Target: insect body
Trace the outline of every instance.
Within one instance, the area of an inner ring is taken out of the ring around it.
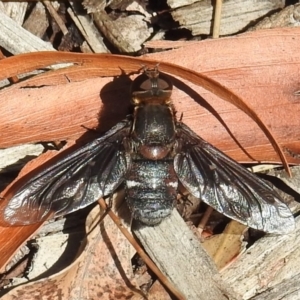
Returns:
[[[134,80],[132,88],[132,99],[134,107],[133,117],[117,124],[103,136],[92,141],[71,153],[33,177],[19,189],[2,211],[2,217],[8,224],[23,225],[40,221],[52,213],[56,216],[66,214],[84,207],[96,201],[101,197],[110,195],[124,182],[127,202],[134,218],[147,225],[155,225],[172,213],[176,200],[178,184],[180,181],[192,195],[201,199],[218,211],[251,227],[268,232],[283,233],[290,232],[294,227],[294,219],[289,209],[269,184],[257,177],[201,138],[185,125],[177,120],[170,100],[172,85],[168,77],[162,74],[156,68],[147,70]]]
[[[159,222],[170,214],[174,206],[177,194],[178,180],[177,176],[174,170],[173,162],[177,147],[176,136],[176,123],[173,110],[169,102],[169,96],[171,85],[167,84],[167,81],[162,81],[167,85],[168,91],[163,91],[157,86],[158,82],[158,75],[157,71],[148,71],[150,89],[143,91],[133,91],[133,100],[136,105],[134,113],[134,120],[129,150],[132,154],[132,161],[126,182],[127,200],[134,217],[146,224],[153,225]]]

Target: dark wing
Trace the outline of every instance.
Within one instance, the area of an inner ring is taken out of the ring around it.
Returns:
[[[131,121],[124,121],[119,123],[109,131],[102,137],[96,139],[86,144],[31,178],[27,183],[22,186],[10,200],[7,206],[0,212],[5,222],[14,225],[24,225],[39,222],[50,213],[54,213],[56,217],[82,208],[96,201],[101,197],[111,194],[122,182],[130,162],[123,148],[123,141],[124,137],[128,136],[131,125]]]
[[[182,123],[177,123],[177,134],[179,139],[180,151],[176,156],[174,160],[174,167],[178,177],[182,184],[196,197],[201,199],[206,203],[221,213],[229,217],[249,226],[262,231],[274,233],[287,233],[293,230],[295,225],[293,215],[288,207],[270,185],[244,168],[236,162],[214,147],[199,137],[190,129]]]

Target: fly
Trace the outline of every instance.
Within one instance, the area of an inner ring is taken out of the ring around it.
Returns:
[[[160,73],[157,67],[153,69],[147,69],[132,82],[132,102],[134,109],[132,117],[118,123],[103,136],[97,138],[76,150],[34,176],[17,191],[0,213],[5,222],[14,225],[26,225],[41,221],[51,214],[56,217],[81,209],[103,197],[110,195],[124,182],[127,203],[132,213],[132,217],[147,225],[156,225],[170,215],[175,206],[179,181],[193,196],[200,199],[221,213],[244,224],[259,230],[276,233],[288,233],[294,229],[294,219],[290,210],[270,185],[247,170],[210,144],[195,134],[188,126],[177,120],[171,100],[172,84],[168,76]]]

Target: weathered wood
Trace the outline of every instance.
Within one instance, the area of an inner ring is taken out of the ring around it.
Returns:
[[[96,25],[99,29],[114,46],[118,48],[119,51],[127,53],[133,53],[137,51],[141,50],[143,42],[145,42],[149,38],[153,31],[153,29],[148,27],[147,23],[144,20],[144,16],[140,15],[130,15],[124,18],[113,20],[104,12],[97,12],[93,14],[93,18]]]
[[[80,8],[78,8],[79,4],[73,1],[70,1],[71,6],[72,4],[72,9],[68,7],[67,11],[70,16],[85,39],[92,50],[96,53],[108,53],[109,51],[103,41],[103,38],[99,32],[89,16],[83,15],[80,12]]]
[[[267,29],[281,27],[299,27],[300,25],[300,4],[295,4],[297,5],[291,5],[285,8],[279,12],[265,18],[261,21],[251,28],[248,30],[251,31],[262,29]]]
[[[133,228],[134,232],[142,244],[148,254],[158,267],[181,292],[185,295],[186,299],[192,300],[193,299],[197,300],[202,299],[218,300],[227,299],[220,290],[213,278],[217,273],[216,267],[209,256],[201,246],[200,242],[187,226],[176,210],[174,210],[171,216],[161,222],[158,226],[150,227],[143,227]]]
[[[266,291],[251,298],[251,300],[296,300],[300,299],[300,293],[299,276],[295,276],[288,280],[286,280],[280,283],[274,287],[266,290]]]
[[[15,1],[17,2],[11,1],[6,1],[8,2],[1,1],[0,4],[0,10],[8,16],[18,24],[21,25],[23,24],[26,12],[28,5],[28,3],[24,1]]]
[[[288,295],[296,291],[299,293],[299,288],[295,288],[295,279],[300,284],[300,250],[299,246],[300,242],[300,216],[296,220],[296,231],[287,235],[267,235],[259,240],[227,268],[221,274],[222,279],[238,294],[241,295],[241,299],[246,300],[262,293],[268,294],[271,289],[274,297],[268,298],[258,296],[254,299],[282,299],[282,297],[278,297],[279,294],[284,295]],[[294,284],[285,284],[291,280]],[[282,290],[284,285],[285,292]],[[287,298],[290,299],[299,299],[297,298]]]
[[[167,0],[167,3],[170,8],[174,9],[176,8],[185,6],[190,5],[196,2],[199,2],[199,0]]]
[[[228,1],[224,1],[222,8],[222,17],[221,22],[220,35],[227,35],[237,33],[245,29],[252,22],[264,16],[269,13],[278,9],[283,8],[283,1],[279,0],[261,0],[263,1],[249,0],[244,1],[236,0],[230,0]],[[189,29],[193,35],[211,35],[213,14],[213,8],[212,1],[206,0],[204,1],[200,1],[188,6],[181,7],[172,11],[171,14],[175,21],[179,22],[182,28]]]
[[[0,172],[5,171],[11,171],[18,170],[34,157],[35,157],[39,155],[43,152],[44,148],[41,144],[24,144],[26,145],[21,145],[5,149],[1,149],[0,152]]]
[[[46,50],[52,51],[56,50],[48,43],[43,41],[39,38],[35,36],[28,31],[23,28],[5,14],[2,12],[0,12],[0,43],[1,47],[2,47],[8,51],[13,54],[17,54],[31,52]]]
[[[42,38],[46,31],[49,25],[48,16],[47,16],[45,7],[41,2],[37,2],[30,14],[26,20],[23,25],[23,28],[30,32],[37,37]]]
[[[300,188],[299,184],[300,180],[300,166],[291,167],[292,177],[287,176],[287,174],[276,171],[271,171],[270,174],[271,175],[275,176],[283,181],[287,185],[300,195]]]

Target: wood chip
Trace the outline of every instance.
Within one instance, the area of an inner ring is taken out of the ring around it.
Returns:
[[[124,18],[120,18],[113,20],[104,12],[98,12],[93,14],[93,18],[95,23],[100,30],[106,37],[120,52],[131,53],[138,51],[142,48],[141,45],[149,38],[152,33],[152,29],[148,28],[147,24],[144,20],[144,17],[140,15],[130,15]]]
[[[299,184],[300,180],[300,166],[295,166],[291,168],[292,176],[293,177],[289,177],[285,172],[280,172],[273,170],[268,173],[269,175],[273,175],[280,179],[281,180],[292,189],[297,193],[300,194],[300,188]]]
[[[0,150],[0,172],[6,171],[6,172],[10,171],[19,170],[23,166],[30,160],[35,157],[39,155],[43,152],[44,148],[41,144],[24,144],[26,145],[22,145]]]
[[[64,35],[65,35],[69,32],[68,31],[67,27],[66,27],[64,22],[60,16],[58,14],[52,3],[52,1],[43,1],[43,2],[49,13],[55,21],[63,34]]]
[[[207,254],[201,246],[197,238],[187,226],[176,210],[174,210],[171,216],[163,221],[158,226],[152,227],[151,226],[145,227],[135,228],[134,232],[142,244],[148,254],[158,267],[181,292],[185,295],[186,299],[192,300],[205,299],[218,300],[227,299],[221,292],[212,279],[213,275],[217,274],[216,268]]]
[[[296,219],[296,228],[295,232],[287,235],[267,235],[259,240],[245,252],[228,268],[224,270],[221,274],[222,279],[233,288],[236,293],[241,295],[241,299],[246,300],[264,292],[269,293],[271,289],[274,292],[273,297],[268,299],[284,299],[278,295],[283,293],[282,284],[298,277],[298,286],[300,271],[299,267],[300,261],[300,250],[299,246],[300,240],[300,217]],[[290,285],[284,285],[284,295],[288,295],[295,290],[295,284]],[[267,299],[260,296],[256,299]],[[297,298],[283,298],[286,299],[299,299]],[[274,294],[278,293],[275,298]]]
[[[260,29],[267,29],[281,27],[299,27],[300,25],[300,4],[295,4],[297,5],[292,5],[285,8],[279,12],[272,15],[272,16],[264,18],[263,20],[249,30],[250,31],[252,31]]]
[[[96,53],[109,53],[109,51],[103,41],[103,38],[99,32],[89,16],[84,15],[80,14],[78,6],[75,2],[70,2],[71,6],[72,4],[72,9],[68,7],[67,11],[70,16],[85,39],[89,46],[92,51]]]
[[[45,7],[41,2],[37,2],[30,14],[26,20],[23,25],[23,28],[30,32],[37,37],[42,38],[46,31],[49,25],[48,16],[47,16]]]
[[[0,12],[0,46],[8,51],[13,54],[18,54],[22,53],[40,51],[44,50],[52,51],[56,50],[48,43],[43,41],[39,38],[35,36],[28,31],[23,28],[5,14],[2,12]]]
[[[12,1],[6,2],[2,2],[1,0],[0,5],[0,10],[16,22],[17,24],[22,25],[24,21],[25,16],[28,4],[28,2],[24,1],[25,2],[18,1],[14,2]]]
[[[237,0],[230,0],[223,2],[220,35],[227,35],[237,33],[242,30],[255,20],[262,17],[271,12],[283,7],[282,1],[278,0],[264,0],[260,1],[252,0],[247,0],[243,1]],[[199,35],[212,35],[211,31],[213,10],[214,9],[211,1],[205,0],[196,3],[192,5],[182,7],[174,10],[171,13],[175,21],[179,21],[181,28],[185,28],[190,30],[194,36]]]
[[[168,0],[167,2],[168,6],[172,8],[172,9],[185,6],[190,5],[196,2],[199,2],[199,0]]]
[[[212,237],[205,240],[203,244],[204,248],[210,255],[213,258],[216,265],[219,270],[226,266],[231,261],[239,254],[245,250],[246,245],[245,241],[243,244],[244,233],[248,227],[234,220],[232,220],[226,227],[224,231],[220,234],[213,235]]]

